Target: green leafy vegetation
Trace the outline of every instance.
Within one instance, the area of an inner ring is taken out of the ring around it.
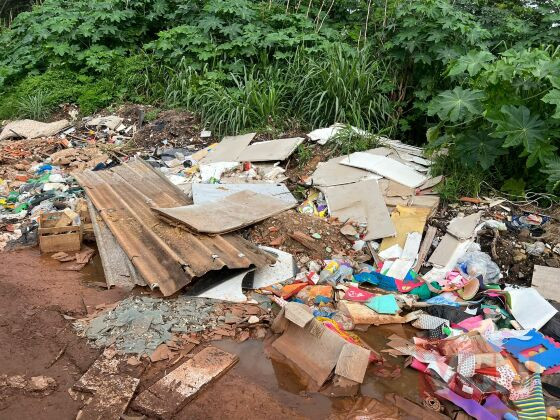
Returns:
[[[18,102],[18,113],[21,117],[28,118],[41,121],[47,118],[50,112],[48,103],[48,99],[45,94],[41,91],[21,98]]]
[[[19,117],[45,119],[62,103],[77,103],[84,116],[116,103],[128,101],[152,105],[157,109],[180,107],[199,113],[205,126],[218,135],[254,130],[272,133],[296,129],[302,130],[339,123],[420,145],[426,143],[436,162],[434,172],[449,175],[440,192],[447,199],[480,193],[482,180],[507,193],[530,191],[560,192],[560,0],[545,0],[529,4],[523,0],[423,0],[374,2],[363,0],[134,0],[45,0],[13,18],[0,31],[0,119]],[[331,143],[337,153],[348,153],[376,146],[376,137],[347,127]],[[305,160],[308,151],[302,148],[300,159]]]

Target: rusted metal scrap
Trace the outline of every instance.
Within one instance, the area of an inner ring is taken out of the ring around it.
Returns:
[[[275,258],[236,234],[210,236],[196,234],[163,222],[151,211],[151,207],[176,207],[190,204],[188,198],[175,186],[148,164],[139,158],[111,169],[100,171],[86,171],[75,176],[126,254],[141,275],[152,288],[159,288],[165,296],[171,295],[193,281],[214,270],[247,268],[252,266],[261,267],[274,262]]]

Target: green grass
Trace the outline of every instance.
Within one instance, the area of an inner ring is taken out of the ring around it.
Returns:
[[[394,115],[394,107],[388,97],[388,93],[393,87],[395,77],[390,70],[390,64],[376,59],[369,50],[355,51],[338,46],[330,49],[321,55],[297,57],[290,65],[288,73],[293,76],[294,97],[293,105],[301,119],[314,127],[326,126],[336,122],[349,124],[376,132],[386,131],[389,136],[393,131],[396,123]]]
[[[298,147],[296,151],[297,155],[297,159],[299,168],[303,168],[311,159],[313,155],[313,151],[310,145],[306,143],[301,143]]]
[[[462,164],[460,160],[446,155],[441,154],[432,158],[433,163],[430,174],[432,176],[442,175],[445,177],[443,182],[436,186],[435,190],[444,202],[454,202],[463,196],[476,197],[480,195],[482,182],[488,174],[481,171],[474,171],[470,168]]]
[[[146,122],[152,122],[156,120],[158,116],[161,111],[159,108],[152,108],[145,113],[144,120]]]
[[[329,146],[338,154],[349,154],[366,150],[378,147],[380,143],[377,136],[369,133],[363,133],[348,125],[347,125],[335,135],[333,139],[329,141]]]
[[[21,117],[41,121],[45,121],[48,117],[51,111],[51,105],[47,95],[42,91],[38,91],[37,93],[28,95],[21,98],[17,103],[17,114]]]

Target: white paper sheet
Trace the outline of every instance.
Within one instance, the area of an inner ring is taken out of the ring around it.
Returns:
[[[508,287],[504,290],[508,292],[511,298],[511,306],[510,311],[520,325],[525,329],[534,329],[538,330],[552,318],[558,311],[549,303],[544,299],[536,289],[532,288],[518,288]]]
[[[364,152],[356,152],[340,162],[341,164],[367,170],[378,174],[389,179],[407,186],[411,188],[415,188],[423,184],[428,178],[406,165],[388,157],[372,155]]]

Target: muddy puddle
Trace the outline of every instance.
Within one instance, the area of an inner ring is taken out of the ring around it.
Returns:
[[[354,397],[329,397],[320,393],[312,392],[307,392],[298,375],[289,365],[267,358],[264,341],[249,340],[241,343],[228,340],[211,342],[215,346],[239,356],[239,362],[234,368],[235,372],[267,390],[282,404],[312,419],[323,419],[333,414],[340,414],[347,410],[347,402],[361,396],[371,397],[383,401],[385,393],[395,393],[420,404],[423,398],[421,394],[421,376],[413,369],[404,367],[404,359],[384,354],[386,361],[382,370],[371,364],[368,369],[364,382],[361,386],[358,394]],[[412,335],[412,331],[397,325],[401,328],[377,327],[372,327],[366,332],[359,332],[359,336],[377,351],[387,348],[385,344],[388,336],[397,333],[407,337]],[[395,377],[382,377],[383,375],[396,374]]]
[[[96,250],[96,252],[91,260],[79,271],[82,281],[87,285],[100,285],[105,284],[105,277],[99,253],[95,244],[88,244],[88,247]],[[61,267],[61,263],[51,257],[52,253],[40,254],[40,264],[48,271],[52,270],[55,271],[59,271]],[[68,252],[68,254],[73,254],[72,252]]]

